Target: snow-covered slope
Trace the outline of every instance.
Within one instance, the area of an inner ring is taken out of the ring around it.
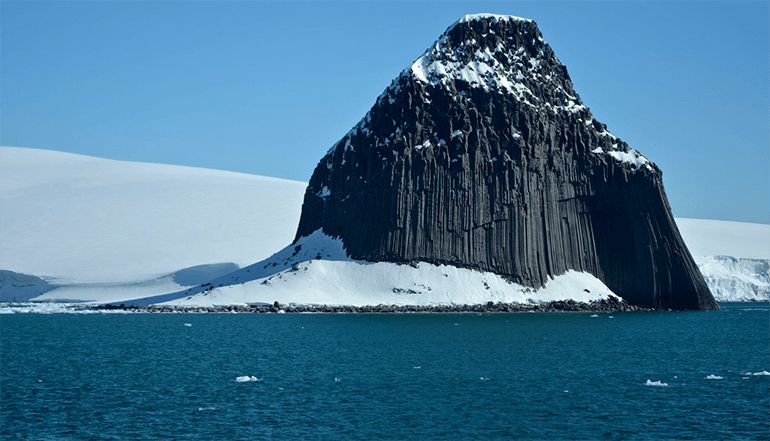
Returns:
[[[356,261],[349,258],[341,241],[330,237],[318,230],[265,260],[214,280],[203,286],[144,300],[138,304],[163,303],[190,306],[211,306],[241,304],[278,303],[365,305],[397,305],[476,304],[494,302],[532,303],[571,299],[584,302],[606,298],[614,293],[591,274],[570,271],[549,281],[544,288],[536,290],[509,282],[497,274],[428,263],[405,265]],[[703,272],[715,295],[723,301],[767,300],[770,288],[767,259],[707,256],[697,258]],[[762,249],[754,245],[763,240],[744,232],[742,226],[761,235],[763,229],[751,224],[683,219],[682,226],[696,224],[699,228],[686,228],[687,235],[698,244],[702,252],[725,251],[724,245],[718,241],[699,241],[699,234],[708,234],[720,229],[733,243],[733,249],[751,255],[762,254]]]
[[[293,239],[306,183],[223,171],[167,165],[117,161],[39,149],[0,147],[0,270],[41,277],[50,284],[64,287],[47,292],[41,299],[65,298],[109,300],[140,297],[180,289],[265,258]],[[7,283],[26,284],[18,277],[4,277]]]
[[[143,303],[156,303],[171,299],[168,303],[178,305],[223,305],[265,303],[330,304],[362,306],[373,305],[411,305],[478,304],[490,302],[523,303],[573,299],[585,302],[607,298],[614,294],[602,282],[589,274],[571,271],[553,279],[543,288],[538,290],[511,283],[496,274],[443,265],[420,263],[412,265],[401,265],[392,263],[355,261],[349,258],[341,241],[330,237],[318,230],[265,260],[214,280],[209,284],[165,297],[150,299]]]
[[[269,257],[292,241],[299,217],[305,183],[229,172],[168,165],[114,161],[46,150],[0,147],[0,299],[35,297],[40,300],[66,299],[119,301],[177,292]],[[359,292],[370,291],[372,301],[392,301],[436,302],[460,291],[457,301],[495,299],[557,298],[553,291],[558,284],[585,285],[588,297],[604,295],[601,287],[577,272],[558,278],[536,296],[520,287],[499,285],[495,275],[420,264],[419,271],[409,266],[352,262],[338,255],[336,259],[310,260],[300,276],[289,267],[270,269],[272,289],[260,284],[238,284],[216,292],[216,301],[285,301],[291,298],[311,302],[360,303]],[[770,225],[694,219],[676,219],[679,227],[718,301],[770,299]],[[376,278],[391,277],[399,283],[387,284]],[[342,293],[343,280],[353,284]]]
[[[693,256],[706,256],[723,255],[746,258],[753,258],[770,259],[770,225],[752,223],[716,220],[677,218],[676,223]]]

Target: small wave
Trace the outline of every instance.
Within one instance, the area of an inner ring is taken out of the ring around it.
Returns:
[[[664,382],[658,381],[651,381],[650,379],[646,379],[648,380],[644,383],[645,386],[660,387],[667,387],[668,385],[669,384]]]
[[[337,377],[334,378],[335,383],[338,383],[342,381],[342,379]]]
[[[217,409],[214,407],[210,407],[206,406],[208,407],[198,407],[198,411],[200,412],[207,411],[212,411]]]
[[[480,377],[480,381],[488,381],[491,380],[487,377]]]
[[[413,366],[413,369],[421,369],[421,366]]]
[[[609,319],[614,319],[614,316],[610,316],[612,315],[608,316]]]
[[[721,376],[716,375],[712,374],[710,374],[705,377],[704,378],[704,379],[709,380],[721,380],[724,378]]]
[[[254,376],[239,376],[235,378],[235,382],[240,382],[238,383],[247,382],[261,382],[263,378],[258,378]]]
[[[599,315],[595,314],[593,314],[589,317],[594,318],[599,317]]]
[[[183,326],[188,327],[192,327],[192,324],[190,323],[184,323]]]
[[[758,372],[748,372],[744,373],[744,375],[749,376],[770,376],[770,372],[766,371],[762,371]]]

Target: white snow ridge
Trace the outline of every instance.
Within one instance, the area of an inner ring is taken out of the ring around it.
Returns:
[[[117,161],[40,149],[0,147],[0,300],[38,300],[123,301],[175,291],[201,283],[266,257],[293,239],[300,213],[305,183],[233,172],[158,164]]]
[[[356,261],[347,255],[342,241],[318,230],[265,260],[212,281],[208,285],[157,298],[155,302],[186,306],[201,306],[271,304],[277,301],[283,304],[314,304],[359,306],[480,304],[489,302],[534,303],[571,299],[584,302],[605,299],[615,294],[599,280],[591,274],[571,271],[551,279],[543,288],[535,289],[509,282],[497,274],[450,266],[425,263],[411,265],[382,262]]]

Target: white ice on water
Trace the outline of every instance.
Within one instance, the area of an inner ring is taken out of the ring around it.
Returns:
[[[260,382],[263,380],[260,378],[255,377],[257,376],[239,376],[235,378],[235,382],[243,383],[244,382]]]

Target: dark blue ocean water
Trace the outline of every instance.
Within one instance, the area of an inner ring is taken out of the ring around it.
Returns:
[[[599,314],[571,313],[361,315],[143,314],[120,315],[20,314],[0,316],[0,437],[7,439],[181,439],[326,438],[462,439],[477,438],[582,439],[770,439],[770,376],[743,374],[770,370],[770,313],[768,304],[724,305],[720,312]],[[237,383],[235,377],[256,376],[262,381]],[[647,379],[668,383],[667,387],[644,386]],[[721,380],[704,380],[710,374],[721,376]]]

